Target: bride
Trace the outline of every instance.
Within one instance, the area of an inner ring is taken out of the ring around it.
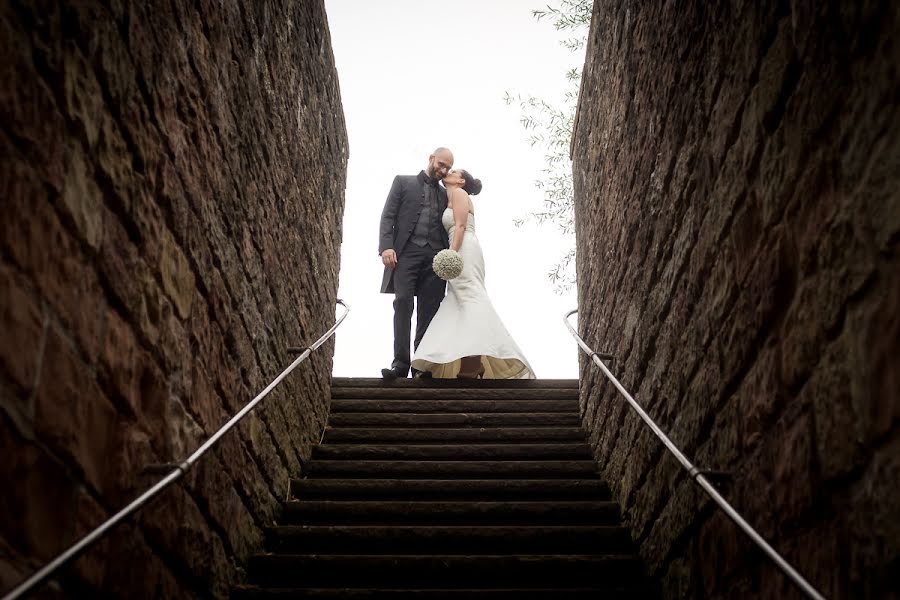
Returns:
[[[438,378],[534,379],[536,375],[498,316],[487,294],[484,281],[485,271],[482,251],[475,231],[474,210],[469,194],[476,195],[482,190],[481,181],[472,177],[466,170],[451,170],[443,180],[448,194],[448,206],[442,214],[442,223],[451,241],[451,249],[459,252],[463,260],[462,274],[448,282],[448,291],[413,356],[412,367]]]

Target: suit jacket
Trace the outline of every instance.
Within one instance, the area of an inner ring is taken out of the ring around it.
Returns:
[[[399,259],[415,227],[426,199],[423,187],[425,183],[425,175],[423,171],[415,176],[396,176],[386,201],[381,218],[379,237],[379,254],[388,249],[394,249]],[[385,267],[381,289],[381,293],[394,293],[393,277],[394,269]],[[448,203],[446,190],[440,186],[436,186],[438,210],[438,219]],[[441,227],[443,248],[449,248],[449,240],[445,230]]]

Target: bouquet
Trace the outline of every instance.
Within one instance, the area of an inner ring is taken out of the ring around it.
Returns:
[[[463,260],[459,253],[450,249],[444,249],[437,253],[433,260],[433,270],[442,280],[451,280],[459,276],[463,269]]]

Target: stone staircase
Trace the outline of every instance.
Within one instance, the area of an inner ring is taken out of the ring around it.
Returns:
[[[606,484],[599,479],[580,424],[577,380],[477,381],[401,380],[388,385],[377,379],[337,379],[333,381],[331,415],[322,444],[315,448],[303,478],[292,482],[294,499],[286,503],[280,524],[267,532],[266,553],[250,558],[248,584],[234,589],[232,598],[387,599],[419,598],[436,599],[618,599],[657,598],[656,590],[645,576]]]

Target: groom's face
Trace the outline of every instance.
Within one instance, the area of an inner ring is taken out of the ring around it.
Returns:
[[[448,173],[453,164],[453,156],[443,153],[429,156],[429,176],[442,179],[447,176]]]

